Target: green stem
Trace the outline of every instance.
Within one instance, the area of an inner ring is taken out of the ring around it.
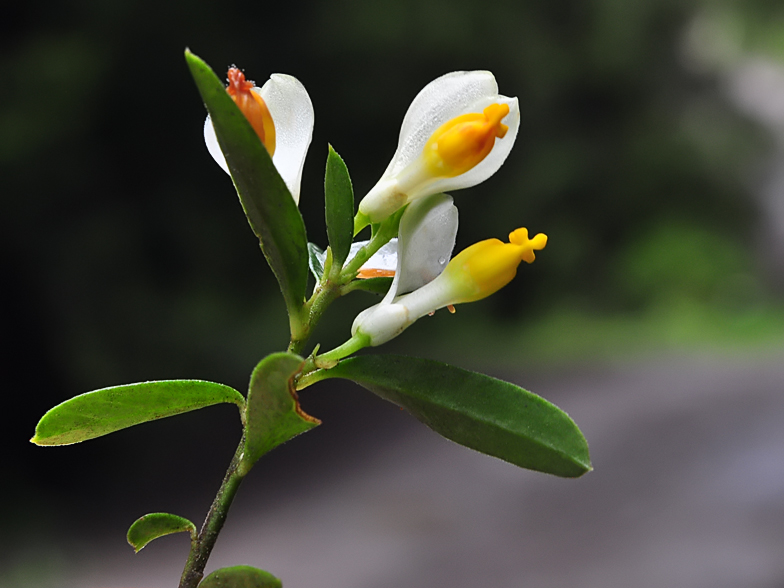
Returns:
[[[340,294],[341,283],[328,279],[325,282],[319,285],[311,298],[302,308],[302,326],[297,332],[293,332],[288,349],[289,352],[301,355],[306,344],[314,328],[328,307]]]
[[[367,335],[361,334],[357,334],[339,346],[324,354],[320,355],[313,355],[307,358],[295,382],[296,390],[301,390],[319,381],[332,377],[329,373],[330,369],[336,365],[342,359],[349,356],[370,344],[371,340]]]
[[[300,376],[296,383],[296,390],[299,391],[325,379],[330,378],[329,371],[331,370],[323,369],[316,369]]]
[[[366,335],[358,333],[342,344],[328,352],[317,356],[314,361],[315,366],[319,368],[324,368],[328,369],[335,366],[338,361],[370,345],[371,339]]]
[[[203,577],[205,566],[226,518],[228,511],[243,478],[237,470],[244,447],[245,440],[243,436],[212,504],[202,527],[196,540],[192,542],[192,547],[180,580],[179,588],[196,588]]]

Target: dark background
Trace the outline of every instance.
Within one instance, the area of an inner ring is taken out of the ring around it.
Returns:
[[[443,73],[459,69],[491,69],[503,94],[520,98],[522,120],[516,146],[501,172],[482,185],[455,195],[462,219],[457,248],[525,226],[550,235],[548,247],[511,285],[492,298],[416,325],[384,350],[447,359],[462,366],[535,372],[593,361],[596,355],[707,344],[780,345],[782,275],[769,236],[771,221],[762,194],[775,159],[776,132],[733,102],[726,83],[750,55],[776,59],[781,6],[772,0],[721,3],[695,0],[599,0],[308,2],[291,3],[88,0],[15,4],[5,9],[0,25],[0,171],[2,196],[3,356],[3,548],[8,580],[22,586],[48,585],[31,571],[41,567],[35,554],[76,537],[115,528],[120,539],[125,525],[146,511],[171,510],[200,520],[238,439],[237,419],[231,407],[218,407],[131,430],[80,446],[46,450],[28,444],[38,418],[53,405],[84,391],[121,383],[168,378],[202,378],[243,388],[256,361],[287,343],[284,308],[226,175],[212,162],[201,139],[204,110],[181,56],[186,45],[220,72],[235,63],[261,84],[271,72],[292,73],[304,83],[315,105],[316,127],[304,174],[300,205],[312,241],[325,246],[321,185],[328,141],[347,161],[359,199],[389,163],[406,107],[422,86]],[[268,458],[268,467],[295,485],[314,468],[341,454],[371,450],[392,409],[358,390],[328,387],[303,398],[306,409],[324,420],[311,445],[287,446]],[[315,339],[329,346],[345,340],[355,312],[374,301],[368,294],[340,302]]]

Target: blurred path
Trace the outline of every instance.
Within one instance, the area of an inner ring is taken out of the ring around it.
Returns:
[[[383,439],[370,438],[373,451],[341,452],[333,476],[328,461],[310,483],[271,491],[261,475],[247,482],[212,559],[211,568],[242,563],[264,567],[282,578],[286,588],[513,587],[540,588],[654,588],[779,588],[784,585],[784,352],[760,357],[717,357],[667,358],[654,363],[612,366],[519,380],[568,411],[590,441],[595,471],[577,480],[565,480],[525,471],[451,444],[387,404],[379,405],[389,425],[380,428]],[[164,539],[135,556],[117,541],[106,547],[105,557],[80,558],[80,574],[62,581],[62,588],[166,588],[176,585],[186,540]]]

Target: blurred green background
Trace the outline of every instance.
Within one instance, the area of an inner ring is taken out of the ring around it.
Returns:
[[[257,359],[286,345],[286,320],[276,287],[243,216],[229,180],[208,155],[201,136],[205,112],[182,59],[186,45],[220,72],[234,63],[261,84],[271,72],[288,72],[303,81],[314,103],[317,124],[304,172],[301,205],[311,240],[325,246],[322,183],[328,141],[344,157],[352,173],[357,199],[373,185],[394,152],[400,123],[411,99],[432,78],[457,69],[492,69],[503,94],[519,97],[522,117],[518,142],[503,169],[486,183],[454,195],[462,217],[457,248],[525,226],[550,236],[548,247],[498,296],[420,321],[385,349],[447,360],[466,367],[526,367],[568,364],[616,354],[641,355],[692,347],[781,345],[784,335],[780,228],[784,222],[772,213],[784,195],[769,189],[781,147],[781,129],[734,98],[733,81],[751,59],[784,64],[784,7],[775,0],[714,1],[708,0],[504,0],[485,2],[449,0],[301,1],[296,3],[121,0],[46,1],[8,6],[0,23],[0,167],[3,201],[2,259],[5,357],[4,501],[21,505],[7,514],[2,539],[7,554],[23,551],[31,537],[52,538],[63,521],[73,521],[86,502],[107,512],[148,485],[127,472],[140,465],[170,486],[196,464],[225,463],[236,439],[204,441],[205,427],[237,431],[231,409],[185,419],[177,424],[65,450],[36,449],[27,443],[38,417],[50,407],[83,391],[126,382],[181,377],[215,380],[243,389]],[[374,299],[360,292],[341,302],[315,338],[328,347],[347,338],[354,314]],[[159,456],[138,448],[165,447]]]

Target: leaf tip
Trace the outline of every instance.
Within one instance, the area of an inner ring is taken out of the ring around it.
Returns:
[[[38,446],[51,446],[61,444],[56,442],[57,436],[53,437],[50,435],[42,435],[37,426],[35,433],[33,437],[29,439],[30,442]]]
[[[594,469],[590,460],[588,459],[584,461],[575,459],[572,463],[578,468],[563,477],[575,478],[579,478],[590,472]]]
[[[207,64],[197,55],[191,51],[186,46],[184,53],[185,60],[193,75],[196,76],[195,71],[200,69],[207,68],[211,70]]]

